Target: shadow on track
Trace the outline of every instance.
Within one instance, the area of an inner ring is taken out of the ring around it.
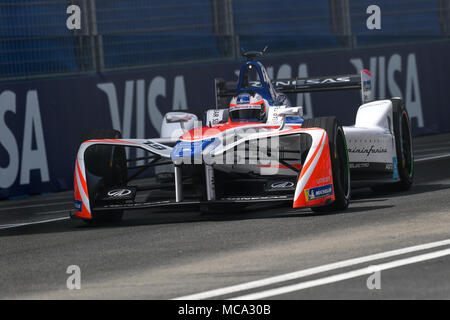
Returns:
[[[163,225],[183,223],[218,222],[269,219],[282,219],[289,218],[294,219],[316,217],[332,215],[346,215],[360,212],[376,210],[381,210],[394,207],[391,205],[380,205],[357,207],[350,207],[345,211],[325,213],[314,213],[307,209],[293,209],[289,206],[278,206],[262,210],[259,208],[254,208],[239,212],[233,213],[210,213],[204,214],[197,212],[179,212],[153,213],[137,211],[125,213],[124,220],[119,223],[98,225],[94,226],[85,224],[81,221],[66,221],[37,225],[31,225],[8,229],[0,230],[0,237],[41,234],[46,234],[66,232],[96,232],[96,230],[114,229],[135,228],[156,225]]]
[[[442,190],[450,189],[450,184],[414,184],[409,191],[401,192],[376,192],[369,189],[363,189],[354,191],[352,195],[352,202],[358,203],[365,202],[386,201],[390,198],[399,197],[407,195],[411,195],[422,194],[430,192],[434,192]]]
[[[45,234],[69,232],[96,232],[96,230],[135,228],[146,226],[175,224],[180,223],[217,222],[248,220],[292,218],[306,218],[336,215],[350,215],[356,213],[371,211],[388,209],[394,207],[394,205],[384,205],[374,204],[390,200],[389,198],[405,196],[450,189],[450,184],[421,184],[414,185],[410,191],[394,193],[376,193],[368,189],[355,190],[351,201],[356,204],[365,203],[372,203],[372,205],[349,207],[346,211],[325,213],[314,213],[307,209],[293,209],[288,205],[284,205],[276,204],[268,207],[266,203],[263,207],[256,206],[245,211],[239,211],[231,213],[211,213],[203,214],[198,211],[192,211],[184,212],[172,210],[162,213],[161,211],[153,212],[142,210],[130,211],[125,213],[123,222],[115,224],[108,224],[93,226],[84,224],[82,221],[63,221],[43,224],[23,226],[9,229],[0,230],[0,237],[40,234]]]

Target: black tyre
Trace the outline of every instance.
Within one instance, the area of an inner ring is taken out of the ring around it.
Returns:
[[[393,98],[391,99],[393,106],[393,127],[397,159],[397,170],[400,181],[395,183],[378,185],[372,187],[371,189],[375,192],[383,194],[383,193],[407,191],[411,188],[414,177],[414,161],[411,132],[410,119],[402,99],[398,98]]]
[[[104,145],[95,145],[88,148],[85,153],[85,163],[87,174],[87,180],[90,203],[92,209],[98,200],[98,196],[107,188],[120,187],[126,186],[127,180],[127,174],[126,155],[125,148],[121,147]],[[83,219],[87,224],[95,223],[116,222],[121,221],[123,215],[123,211],[115,211],[92,212],[92,219]],[[97,129],[85,133],[81,138],[81,142],[93,139],[121,139],[121,132],[111,129]]]
[[[397,157],[397,166],[400,182],[394,184],[390,187],[395,191],[406,191],[411,188],[414,178],[414,160],[412,140],[410,119],[404,103],[399,97],[391,99],[393,106],[393,123]]]
[[[348,207],[351,195],[350,178],[349,164],[347,146],[344,132],[340,123],[336,117],[318,117],[320,118],[305,119],[302,125],[302,128],[322,128],[327,132],[329,144],[331,159],[333,179],[335,197],[335,201],[331,204],[318,207],[312,207],[311,209],[315,212],[339,211],[344,210]]]

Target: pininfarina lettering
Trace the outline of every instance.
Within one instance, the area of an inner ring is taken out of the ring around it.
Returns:
[[[376,148],[373,144],[370,148],[364,147],[358,147],[348,148],[348,152],[350,153],[354,153],[365,154],[369,157],[372,153],[373,154],[387,153],[389,151],[385,148],[380,148],[382,147]]]

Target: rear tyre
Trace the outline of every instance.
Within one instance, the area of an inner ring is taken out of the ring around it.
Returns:
[[[340,211],[347,209],[348,207],[351,195],[350,176],[348,154],[345,136],[342,126],[336,117],[318,117],[320,118],[305,119],[302,125],[302,128],[321,128],[325,130],[328,137],[331,160],[335,198],[335,201],[331,204],[318,207],[311,207],[312,211],[317,212]]]
[[[87,171],[87,179],[89,196],[91,207],[93,207],[102,191],[109,188],[126,186],[127,180],[127,169],[125,148],[121,147],[104,145],[95,145],[86,149],[85,156],[85,163]],[[123,215],[123,211],[113,211],[92,212],[92,219],[83,219],[83,221],[89,224],[108,223],[120,222]],[[97,139],[118,139],[122,138],[120,131],[110,129],[97,129],[84,133],[81,139],[81,143],[88,140]]]
[[[406,191],[410,189],[412,185],[414,177],[414,161],[411,130],[411,126],[409,116],[404,103],[400,98],[392,98],[393,108],[393,116],[395,140],[397,156],[397,166],[400,182],[393,185],[394,189],[398,191]]]
[[[400,180],[399,182],[391,184],[372,187],[372,190],[376,192],[395,192],[406,191],[411,188],[414,178],[414,159],[412,142],[411,127],[409,116],[404,103],[399,97],[391,99],[393,107],[393,126],[397,158],[397,166],[398,176]]]

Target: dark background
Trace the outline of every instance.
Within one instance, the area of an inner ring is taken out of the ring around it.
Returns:
[[[269,45],[268,56],[262,61],[273,76],[282,78],[299,76],[299,66],[306,67],[308,76],[355,73],[359,71],[351,61],[357,60],[374,74],[377,98],[388,98],[399,95],[404,98],[411,116],[414,136],[450,131],[449,101],[450,45],[448,38],[448,1],[377,1],[382,10],[382,30],[368,30],[366,25],[368,1],[271,1],[207,0],[175,2],[153,1],[39,1],[31,2],[10,0],[0,4],[0,95],[8,91],[16,96],[16,112],[1,112],[0,125],[13,133],[19,150],[19,172],[14,185],[0,190],[0,198],[72,189],[74,160],[82,132],[92,128],[114,128],[122,131],[126,138],[158,137],[161,116],[168,111],[186,108],[200,114],[206,109],[215,107],[214,78],[233,80],[242,60],[239,55],[240,48],[257,50]],[[40,170],[31,170],[30,184],[20,185],[20,176],[27,94],[32,91],[37,92],[42,128],[33,126],[33,132],[43,130],[50,182],[41,182]],[[359,92],[311,93],[310,102],[294,95],[290,97],[293,104],[304,106],[306,117],[336,114],[345,125],[352,125],[360,102]],[[67,15],[65,9],[69,3],[78,3],[84,12],[81,31],[68,31],[65,25]],[[99,89],[101,83],[115,88],[120,125],[113,123],[109,101],[105,92]],[[5,136],[0,139],[0,168],[8,168],[10,159]],[[131,105],[131,118],[127,131],[123,124],[126,101]],[[144,132],[137,133],[137,118],[145,126]],[[178,98],[182,103],[174,106],[174,90]],[[95,13],[86,3],[96,4]],[[422,119],[416,117],[417,111],[422,114]],[[127,83],[131,90],[125,95]],[[0,104],[0,111],[8,107]],[[227,5],[231,5],[232,11],[228,12]],[[158,95],[151,100],[152,92]]]

